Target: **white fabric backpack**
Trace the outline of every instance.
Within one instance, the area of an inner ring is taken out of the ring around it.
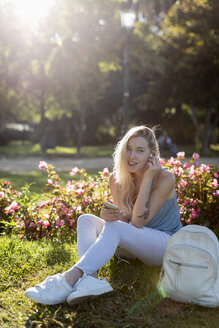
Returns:
[[[182,228],[169,239],[164,257],[158,288],[159,292],[164,296],[180,302],[193,303],[208,307],[215,307],[219,306],[219,243],[215,234],[209,229],[203,226],[193,225],[187,225]]]

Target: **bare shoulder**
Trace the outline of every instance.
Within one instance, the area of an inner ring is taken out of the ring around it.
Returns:
[[[109,183],[111,188],[114,188],[119,186],[118,181],[117,183],[115,173],[112,173],[109,178]]]
[[[163,170],[160,175],[158,179],[158,184],[166,185],[171,186],[175,186],[175,183],[176,181],[174,173],[169,170]]]
[[[110,185],[111,184],[115,184],[116,182],[116,180],[115,173],[112,173],[109,178]]]

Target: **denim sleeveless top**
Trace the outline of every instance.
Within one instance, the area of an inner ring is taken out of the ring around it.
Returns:
[[[179,204],[178,206],[176,191],[172,199],[166,201],[164,204],[149,223],[144,226],[163,231],[170,235],[172,235],[179,230],[182,226],[182,224],[180,218],[180,213]],[[152,182],[151,191],[152,193],[153,186],[159,175]]]

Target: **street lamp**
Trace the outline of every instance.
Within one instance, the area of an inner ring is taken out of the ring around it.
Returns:
[[[124,82],[123,93],[124,99],[123,116],[124,114],[123,120],[122,135],[123,135],[127,132],[128,128],[129,103],[130,99],[130,39],[136,18],[138,9],[138,5],[137,3],[133,3],[132,0],[124,1],[121,5],[120,11],[121,23],[122,28],[125,30],[126,34],[125,40],[124,61]]]

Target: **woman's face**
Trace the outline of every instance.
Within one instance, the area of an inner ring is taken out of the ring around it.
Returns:
[[[148,143],[146,139],[142,137],[131,137],[128,142],[126,149],[127,161],[128,171],[131,173],[144,173],[147,162],[149,158],[151,152],[149,148]]]

